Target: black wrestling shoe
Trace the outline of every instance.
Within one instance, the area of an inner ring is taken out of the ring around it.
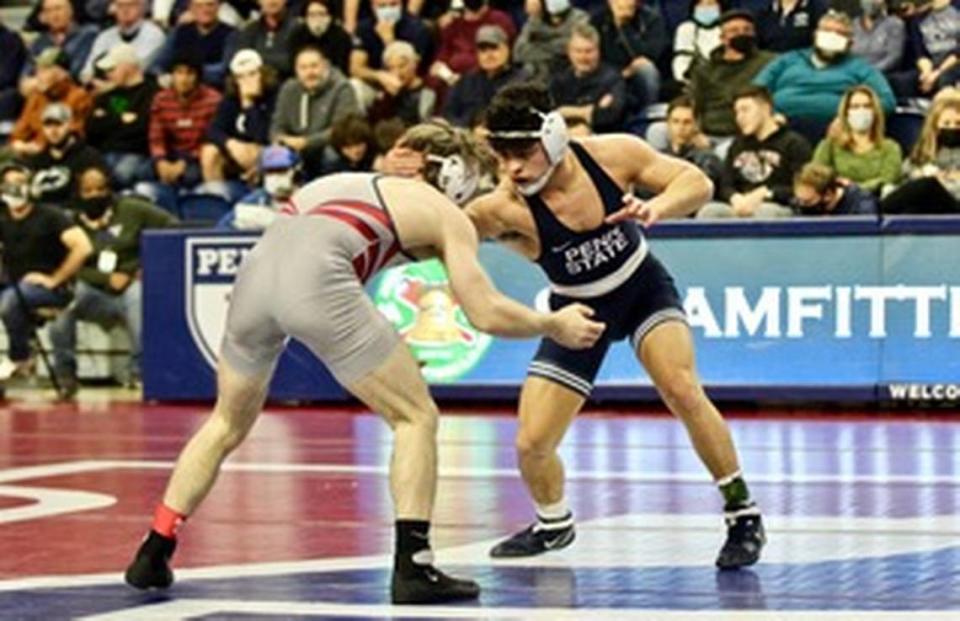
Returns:
[[[174,578],[169,563],[176,547],[176,540],[165,537],[151,530],[138,550],[134,559],[125,572],[125,581],[130,585],[141,590],[152,589],[165,589],[171,586]]]
[[[553,521],[566,524],[558,528],[549,528],[550,521],[539,521],[499,543],[491,549],[490,556],[494,558],[513,558],[535,556],[549,551],[562,549],[570,545],[575,540],[575,530],[571,513],[564,517]]]
[[[754,564],[759,560],[761,551],[766,542],[766,537],[760,514],[756,513],[727,519],[728,531],[726,540],[716,560],[716,566],[722,569],[736,569]]]
[[[436,604],[464,600],[476,599],[480,594],[480,586],[474,581],[454,578],[445,574],[431,565],[421,565],[409,563],[403,571],[395,569],[393,574],[391,588],[391,599],[393,604]]]

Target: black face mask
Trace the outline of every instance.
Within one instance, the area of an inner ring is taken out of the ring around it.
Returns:
[[[960,128],[945,128],[937,131],[937,143],[938,147],[953,148],[960,148]]]
[[[732,38],[730,41],[731,48],[742,54],[748,55],[754,52],[756,48],[756,37],[749,35],[740,35]]]
[[[88,219],[92,221],[100,220],[113,203],[113,196],[108,194],[108,195],[92,197],[78,200],[77,205],[80,212]]]
[[[479,11],[486,3],[486,0],[464,0],[463,3],[465,8],[470,11],[473,12]]]

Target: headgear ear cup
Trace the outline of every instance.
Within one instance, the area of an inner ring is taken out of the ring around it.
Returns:
[[[480,177],[469,167],[461,156],[455,154],[448,156],[427,155],[427,160],[441,165],[437,177],[437,184],[439,188],[449,198],[459,205],[465,202],[475,193]]]
[[[537,111],[543,121],[539,132],[542,145],[546,153],[551,164],[557,164],[564,156],[569,144],[569,135],[567,126],[563,117],[559,112],[555,111],[544,113]]]

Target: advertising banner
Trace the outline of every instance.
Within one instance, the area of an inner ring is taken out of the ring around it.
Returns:
[[[955,400],[960,392],[960,286],[960,245],[954,235],[885,233],[880,225],[840,235],[824,235],[815,228],[781,229],[765,236],[744,235],[737,228],[714,231],[693,225],[668,228],[650,243],[652,251],[674,274],[696,342],[698,371],[715,396],[744,399],[834,399]],[[256,235],[166,231],[148,234],[145,243],[144,382],[148,399],[205,399],[214,396],[214,370],[233,280]],[[368,292],[378,309],[391,321],[423,365],[423,373],[440,394],[464,397],[512,397],[522,381],[538,342],[493,338],[474,329],[453,297],[441,263],[431,260],[386,271],[368,284]],[[276,400],[325,400],[343,398],[344,394],[309,351],[293,342],[282,357],[270,394]],[[549,285],[537,266],[495,244],[482,245],[481,262],[501,291],[521,302],[545,308]],[[597,380],[598,398],[653,398],[651,383],[626,342],[612,346]]]

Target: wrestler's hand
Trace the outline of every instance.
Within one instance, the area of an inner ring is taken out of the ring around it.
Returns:
[[[610,224],[614,224],[626,220],[633,219],[638,221],[647,229],[659,220],[659,214],[649,202],[641,200],[629,193],[623,195],[623,207],[618,211],[610,215],[605,218],[605,223]]]
[[[593,346],[605,330],[606,324],[589,319],[594,315],[593,309],[582,304],[574,303],[550,314],[550,326],[547,336],[561,345],[571,349],[585,349]]]
[[[382,161],[381,168],[382,172],[388,174],[406,177],[416,177],[423,169],[425,163],[424,154],[402,146],[395,146],[387,152]]]

